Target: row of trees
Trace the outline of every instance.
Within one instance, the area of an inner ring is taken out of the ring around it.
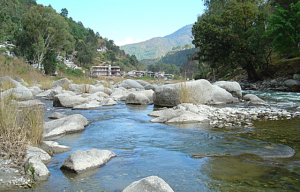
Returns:
[[[300,19],[300,2],[289,0],[206,0],[205,4],[207,8],[204,14],[198,17],[198,21],[194,25],[192,31],[194,37],[193,44],[199,49],[197,57],[202,68],[207,65],[211,69],[229,68],[234,69],[241,67],[247,71],[248,79],[255,81],[260,79],[259,72],[263,70],[267,71],[271,61],[270,58],[274,50],[283,57],[293,57],[299,55],[300,39],[300,27],[299,23]]]
[[[84,27],[83,23],[74,21],[71,17],[68,19],[68,11],[65,7],[59,14],[50,5],[45,7],[43,5],[37,4],[35,0],[0,0],[0,42],[11,40],[17,47],[13,50],[17,56],[25,57],[27,61],[40,65],[44,63],[45,73],[50,74],[55,73],[56,57],[58,54],[66,58],[71,55],[75,56],[74,62],[84,68],[89,69],[91,65],[97,65],[104,62],[117,62],[121,65],[126,66],[130,69],[142,68],[142,64],[133,56],[127,54],[117,46],[115,45],[113,40],[109,40],[100,36],[99,32],[95,33],[92,29]],[[104,47],[108,50],[103,53],[96,50],[100,47]]]

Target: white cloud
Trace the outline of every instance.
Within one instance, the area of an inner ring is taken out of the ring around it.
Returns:
[[[126,37],[125,40],[126,41],[115,42],[116,45],[121,46],[128,44],[138,43],[142,41],[143,40],[139,39],[134,40],[130,37]]]

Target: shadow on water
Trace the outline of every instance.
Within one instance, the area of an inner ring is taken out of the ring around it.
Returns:
[[[60,137],[54,139],[60,144],[70,146],[72,151],[54,156],[52,161],[47,166],[52,175],[47,182],[38,183],[31,191],[120,191],[134,181],[153,175],[161,177],[176,191],[299,191],[300,168],[299,143],[299,118],[289,121],[255,122],[255,128],[238,127],[223,129],[214,129],[206,125],[191,124],[187,125],[168,125],[149,122],[153,118],[147,115],[158,108],[151,106],[126,105],[120,101],[118,105],[102,107],[90,110],[75,110],[51,107],[49,102],[49,106],[46,116],[55,110],[68,115],[76,113],[80,113],[88,119],[89,123],[85,131]],[[92,148],[112,150],[117,156],[102,167],[97,169],[78,174],[61,171],[60,167],[69,154],[77,150],[87,150]]]

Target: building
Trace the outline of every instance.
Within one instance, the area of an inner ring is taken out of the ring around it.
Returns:
[[[105,76],[119,76],[121,75],[120,68],[121,67],[117,66],[106,65],[104,66],[92,66],[91,69],[91,75],[92,77]]]

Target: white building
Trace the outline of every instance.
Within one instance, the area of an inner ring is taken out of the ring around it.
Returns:
[[[119,76],[121,75],[120,71],[120,67],[118,66],[104,65],[106,66],[92,66],[91,69],[91,75],[92,77],[105,76]]]

